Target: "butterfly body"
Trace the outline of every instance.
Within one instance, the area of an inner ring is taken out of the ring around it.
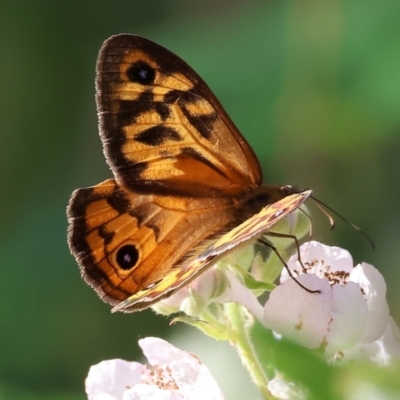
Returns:
[[[183,286],[207,268],[220,255],[239,244],[260,235],[278,220],[298,207],[309,196],[310,192],[297,193],[293,188],[262,185],[262,174],[257,158],[205,83],[184,61],[164,48],[146,39],[133,35],[116,35],[107,40],[100,51],[97,67],[97,104],[101,137],[105,155],[115,177],[91,188],[75,190],[68,207],[70,249],[79,262],[84,279],[96,289],[100,297],[120,310],[129,311],[145,308]],[[278,207],[273,210],[269,205]]]

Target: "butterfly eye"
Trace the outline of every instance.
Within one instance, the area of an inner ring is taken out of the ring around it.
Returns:
[[[143,85],[147,85],[153,83],[155,79],[156,73],[154,68],[147,63],[143,61],[137,61],[128,68],[126,72],[127,76],[130,81],[139,83]]]
[[[139,255],[138,251],[134,245],[130,244],[129,245],[125,245],[118,250],[116,256],[116,260],[118,264],[119,267],[124,270],[129,270],[136,265],[139,259]]]

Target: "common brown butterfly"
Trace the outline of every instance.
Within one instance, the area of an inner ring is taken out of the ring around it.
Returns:
[[[288,186],[282,187],[262,184],[262,172],[255,154],[203,80],[179,57],[156,43],[136,35],[123,34],[110,37],[103,45],[97,61],[96,96],[100,134],[106,159],[115,177],[89,188],[74,190],[68,206],[69,228],[68,240],[71,251],[79,263],[84,279],[94,288],[102,300],[115,306],[113,310],[130,312],[146,308],[190,282],[224,254],[239,244],[247,242],[252,243],[278,221],[299,207],[311,194],[310,190],[299,192]]]

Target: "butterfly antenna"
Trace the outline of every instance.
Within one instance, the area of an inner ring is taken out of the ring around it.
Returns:
[[[316,205],[327,218],[329,221],[329,225],[330,223],[331,230],[334,229],[335,225],[335,221],[333,217],[323,208],[319,201],[314,198],[313,199],[315,202],[316,200]],[[326,206],[325,203],[324,206]]]
[[[316,198],[312,196],[310,196],[316,203],[320,210],[326,215],[329,220],[331,227],[332,230],[335,226],[335,222],[333,218],[326,210],[327,209],[341,219],[355,230],[362,234],[369,242],[371,245],[372,249],[375,249],[375,244],[371,237],[363,230],[359,227],[353,223],[348,220],[336,211],[321,201]]]

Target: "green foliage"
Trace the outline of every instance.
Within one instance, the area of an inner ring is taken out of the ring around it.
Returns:
[[[383,400],[397,399],[400,395],[400,383],[398,377],[400,373],[400,364],[384,368],[369,363],[355,362],[341,366],[328,365],[319,350],[310,350],[284,339],[280,340],[276,339],[270,331],[257,324],[253,330],[252,336],[255,346],[259,351],[259,356],[263,365],[274,366],[267,372],[272,378],[278,370],[288,382],[294,382],[306,391],[308,400],[329,400],[353,398],[379,398]]]
[[[67,393],[83,393],[83,382],[90,365],[107,358],[138,359],[137,338],[149,335],[165,337],[179,332],[179,326],[168,327],[168,320],[148,312],[132,315],[114,315],[80,279],[77,266],[67,249],[65,208],[72,189],[93,185],[111,176],[105,164],[97,131],[93,81],[96,56],[102,41],[112,34],[123,32],[139,33],[168,47],[190,63],[210,85],[261,159],[267,182],[312,187],[316,196],[365,229],[377,241],[377,251],[373,254],[357,233],[341,226],[334,237],[327,235],[327,224],[320,224],[320,214],[314,213],[314,234],[351,250],[362,261],[369,261],[382,271],[387,280],[392,315],[400,322],[399,271],[396,255],[400,234],[398,201],[400,194],[398,182],[400,137],[400,25],[398,21],[400,3],[391,1],[355,0],[320,2],[241,0],[234,2],[205,0],[135,1],[47,1],[37,2],[4,0],[2,4],[0,18],[2,56],[0,105],[1,131],[0,139],[1,209],[1,322],[0,337],[2,345],[0,372],[0,388],[19,388],[0,392],[0,398],[46,398],[47,393],[57,393],[57,398],[70,398]],[[306,356],[295,349],[305,370],[312,367]],[[372,374],[374,379],[391,380],[390,371]],[[331,368],[312,370],[330,380]]]

